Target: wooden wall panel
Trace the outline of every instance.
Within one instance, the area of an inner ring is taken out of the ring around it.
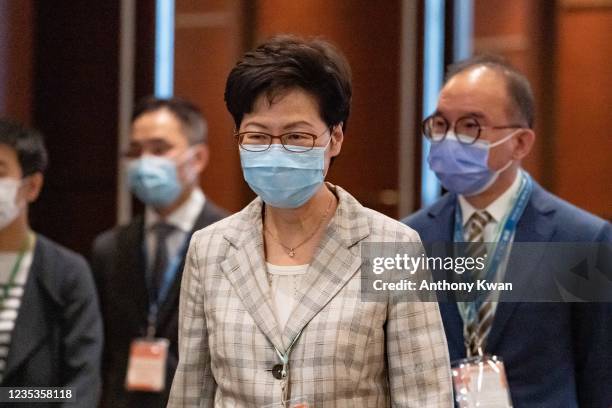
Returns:
[[[211,152],[210,162],[202,177],[202,185],[207,195],[215,202],[231,211],[238,211],[252,198],[249,188],[243,183],[237,146],[232,135],[234,126],[230,116],[225,107],[223,94],[227,77],[243,50],[243,3],[238,0],[204,2],[192,0],[176,0],[175,63],[175,95],[190,99],[202,108],[209,125],[209,144]]]
[[[0,3],[0,117],[7,117],[23,123],[29,123],[31,118],[32,100],[32,46],[34,26],[33,21],[33,6],[31,0],[13,1],[2,1]]]
[[[555,192],[571,202],[608,219],[612,219],[612,138],[610,129],[612,121],[612,76],[610,70],[610,62],[612,58],[612,4],[608,3],[608,7],[589,7],[589,1],[578,2],[574,1],[571,8],[562,8],[559,14],[558,67],[557,71],[558,83],[556,98],[558,108],[556,124],[555,156],[554,169],[556,177]],[[578,3],[582,3],[585,7],[581,8]]]

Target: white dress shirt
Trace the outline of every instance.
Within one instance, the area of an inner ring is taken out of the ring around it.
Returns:
[[[162,219],[159,214],[150,207],[146,207],[145,214],[145,233],[147,256],[147,265],[150,269],[154,261],[155,250],[157,245],[156,238],[153,228],[158,222],[164,222],[176,227],[168,237],[167,242],[168,259],[171,260],[179,256],[181,250],[187,242],[189,235],[193,229],[196,221],[205,204],[205,198],[204,194],[200,188],[195,188],[187,200],[166,218]]]

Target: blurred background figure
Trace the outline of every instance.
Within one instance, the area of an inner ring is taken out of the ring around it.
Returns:
[[[111,408],[128,407],[165,407],[172,378],[177,365],[178,299],[185,253],[192,233],[224,217],[226,212],[207,199],[199,186],[199,176],[208,163],[207,125],[199,109],[189,102],[180,98],[162,99],[150,97],[141,101],[134,109],[129,146],[125,154],[130,190],[146,205],[144,215],[136,217],[128,224],[117,227],[102,234],[95,240],[92,253],[92,265],[98,286],[105,325],[105,348],[103,364],[103,389],[102,406]],[[134,340],[146,337],[145,345],[169,347],[160,364],[158,379],[164,379],[165,386],[154,385],[149,379],[142,379],[137,371],[137,346]],[[128,381],[127,375],[130,364],[135,367],[131,374],[136,379]]]
[[[89,267],[82,257],[31,230],[28,220],[28,206],[37,199],[43,185],[43,173],[47,165],[47,155],[41,134],[11,122],[0,120],[0,387],[69,387],[76,395],[76,403],[66,405],[85,408],[96,406],[100,390],[100,362],[102,350],[102,323],[93,281]]]
[[[472,274],[471,279],[511,281],[519,274],[529,274],[529,284],[537,285],[552,270],[537,267],[538,257],[526,264],[534,270],[510,268],[513,257],[525,256],[510,251],[512,242],[612,242],[612,224],[562,200],[541,188],[521,166],[535,143],[533,95],[528,81],[521,73],[501,58],[477,57],[451,65],[434,113],[423,121],[423,133],[431,142],[428,163],[448,192],[436,202],[404,220],[406,224],[416,229],[425,243],[470,242],[466,253],[473,258],[488,254],[489,274]],[[496,355],[504,361],[513,407],[609,407],[612,403],[612,388],[608,385],[612,372],[612,306],[606,303],[534,303],[504,302],[502,298],[486,295],[471,302],[449,302],[440,304],[451,357],[455,361],[468,357]],[[505,251],[501,261],[494,262],[497,250]]]

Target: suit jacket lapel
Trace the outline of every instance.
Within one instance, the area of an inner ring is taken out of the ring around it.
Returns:
[[[158,333],[163,330],[168,320],[177,310],[177,300],[180,294],[180,288],[182,273],[185,263],[185,258],[187,250],[187,246],[185,246],[180,255],[181,259],[180,263],[177,268],[174,280],[159,310],[157,320],[157,331]]]
[[[123,230],[121,230],[120,235],[117,240],[117,270],[121,275],[116,278],[125,278],[127,284],[133,291],[133,300],[137,306],[134,309],[137,313],[136,317],[139,322],[145,323],[147,319],[149,303],[148,285],[146,279],[146,263],[144,257],[143,247],[144,233],[144,221],[142,216],[139,216]]]
[[[59,300],[55,299],[55,294],[52,286],[53,282],[48,282],[44,275],[45,270],[55,270],[55,260],[48,257],[41,238],[37,238],[32,262],[25,286],[14,329],[11,335],[11,342],[7,359],[7,364],[3,381],[7,381],[16,369],[20,367],[30,354],[42,341],[48,341],[47,322],[45,318],[49,311],[50,304],[45,303],[45,299],[41,296],[43,291],[47,292],[47,297],[59,307]]]
[[[177,309],[176,305],[180,294],[180,288],[182,273],[183,272],[188,245],[192,235],[197,231],[209,225],[218,219],[210,209],[211,205],[209,201],[206,201],[205,205],[195,221],[192,231],[190,231],[189,236],[185,245],[181,250],[180,257],[181,260],[178,266],[174,280],[159,311],[157,326],[158,330],[163,329],[169,318],[174,315]]]
[[[351,196],[339,187],[329,186],[335,191],[339,201],[335,216],[326,231],[302,284],[298,296],[298,301],[295,308],[291,314],[283,333],[283,342],[288,345],[312,319],[318,313],[328,304],[359,269],[361,262],[360,247],[356,244],[369,235],[369,228],[366,217],[363,213],[363,207]]]
[[[237,215],[225,230],[224,237],[231,243],[227,258],[220,265],[224,273],[243,303],[246,309],[254,320],[259,329],[278,350],[284,350],[281,334],[273,309],[265,264],[261,216],[262,204],[261,199],[257,198]]]
[[[428,217],[437,218],[437,222],[430,223],[425,231],[420,231],[422,241],[425,243],[452,242],[454,237],[453,236],[455,211],[457,200],[456,194],[451,193],[447,193],[428,210]]]
[[[554,210],[548,207],[543,199],[544,190],[538,185],[534,183],[534,189],[531,197],[517,226],[513,242],[550,242],[554,232],[554,223],[547,219]],[[510,257],[507,272],[512,275],[507,280],[522,282],[528,282],[532,275],[538,273],[537,268],[539,261],[543,255],[544,246],[536,247],[536,252],[530,253],[529,257],[522,256],[513,251]],[[486,350],[492,352],[502,337],[504,327],[520,302],[505,302],[503,293],[497,307],[490,333],[487,340]]]
[[[446,243],[453,243],[454,222],[457,199],[456,194],[448,193],[428,210],[428,216],[436,219],[426,231],[422,231],[421,238],[426,246],[433,245],[432,251],[429,255],[442,257],[449,256],[449,247]],[[465,357],[465,350],[463,334],[463,322],[456,301],[452,299],[440,299],[441,304],[440,309],[443,317],[443,321],[452,359],[456,359]],[[448,278],[445,276],[438,276],[434,275],[434,279],[438,280]],[[439,245],[445,246],[441,249]]]

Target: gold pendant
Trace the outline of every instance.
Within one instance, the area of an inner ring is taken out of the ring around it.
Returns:
[[[295,256],[295,252],[293,248],[289,251],[288,255],[293,258]]]

